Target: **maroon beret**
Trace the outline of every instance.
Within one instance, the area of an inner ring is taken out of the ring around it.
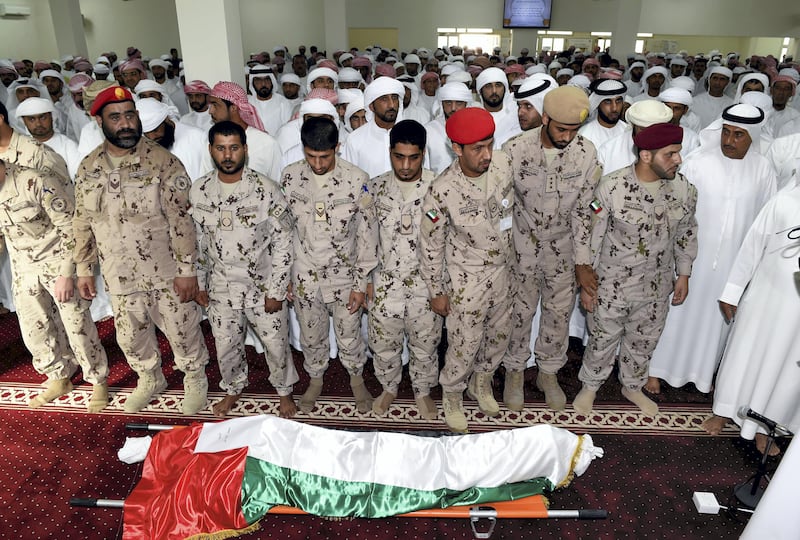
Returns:
[[[657,150],[673,144],[681,144],[683,139],[683,128],[670,123],[658,123],[644,129],[634,136],[634,142],[637,148],[645,150]]]
[[[467,107],[452,114],[446,122],[446,132],[451,141],[463,145],[472,144],[487,139],[493,135],[495,130],[495,124],[492,115],[484,109],[479,107]]]
[[[126,88],[118,86],[111,86],[99,92],[91,108],[90,113],[93,116],[98,115],[104,106],[110,103],[116,103],[128,101],[134,102],[133,96],[130,91]]]

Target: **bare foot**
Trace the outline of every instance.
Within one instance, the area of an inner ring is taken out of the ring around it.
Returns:
[[[651,394],[657,395],[661,393],[661,382],[659,378],[655,377],[648,377],[647,382],[643,388],[646,391]]]
[[[716,415],[715,415],[704,420],[701,426],[708,434],[715,436],[720,435],[723,429],[730,419]]]
[[[279,404],[279,416],[282,418],[291,418],[295,416],[297,412],[297,408],[292,396],[291,394],[287,396],[279,396],[280,399]]]
[[[755,442],[757,450],[762,454],[764,454],[767,446],[768,438],[765,434],[760,433],[756,433],[755,438]],[[773,443],[770,447],[768,456],[775,456],[780,455],[781,451],[779,447]]]
[[[225,417],[229,413],[240,398],[241,394],[235,395],[227,395],[221,400],[212,406],[212,411],[215,417]]]

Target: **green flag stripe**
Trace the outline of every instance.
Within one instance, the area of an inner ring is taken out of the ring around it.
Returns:
[[[296,507],[314,515],[340,517],[381,518],[418,510],[517,499],[550,491],[554,488],[545,477],[491,488],[471,488],[464,491],[441,489],[430,491],[365,482],[350,482],[297,471],[254,458],[247,457],[242,488],[242,511],[248,523],[252,523],[264,516],[272,506],[281,505]]]

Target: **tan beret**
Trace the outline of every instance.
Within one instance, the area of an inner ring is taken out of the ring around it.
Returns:
[[[551,91],[544,97],[543,112],[551,119],[563,124],[580,124],[584,122],[588,116],[590,104],[587,95],[582,89],[572,86],[561,86]]]

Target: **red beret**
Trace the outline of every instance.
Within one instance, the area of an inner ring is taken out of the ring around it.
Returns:
[[[472,144],[487,139],[493,135],[495,130],[495,124],[492,115],[484,109],[479,107],[467,107],[452,114],[446,122],[446,132],[451,141],[463,145]]]
[[[134,101],[131,92],[126,88],[118,86],[111,86],[99,92],[91,108],[90,113],[93,116],[98,115],[104,106],[110,103],[116,103],[128,101]]]
[[[645,150],[657,150],[673,144],[681,144],[683,139],[683,128],[670,123],[658,123],[644,129],[634,136],[634,142],[637,148]]]

